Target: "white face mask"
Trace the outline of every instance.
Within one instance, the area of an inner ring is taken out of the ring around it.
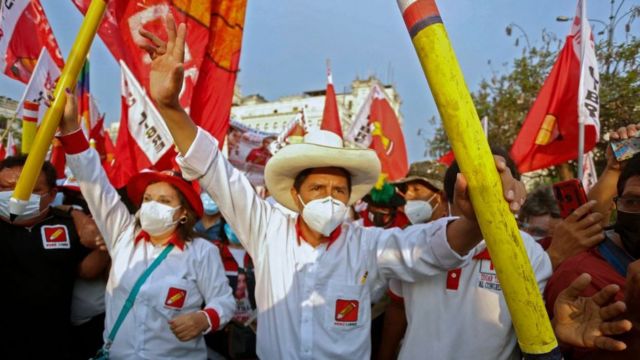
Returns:
[[[412,224],[416,224],[425,223],[431,220],[433,213],[438,204],[434,207],[429,203],[436,195],[434,194],[428,201],[420,200],[408,200],[404,207],[405,213],[408,218]]]
[[[148,201],[143,203],[139,211],[139,217],[142,230],[153,236],[156,236],[164,234],[168,232],[173,228],[175,228],[178,221],[173,219],[179,207],[174,208],[170,206],[153,201]]]
[[[302,200],[299,195],[298,197],[304,206],[302,213],[302,216],[306,223],[309,227],[325,236],[329,236],[340,224],[344,222],[346,213],[348,209],[344,203],[329,196],[322,199],[313,200],[306,204]]]
[[[32,194],[26,206],[24,213],[18,216],[14,220],[14,222],[18,222],[27,221],[36,217],[41,214],[40,209],[40,195],[36,194]],[[9,204],[13,191],[0,191],[0,216],[8,220],[10,217]]]

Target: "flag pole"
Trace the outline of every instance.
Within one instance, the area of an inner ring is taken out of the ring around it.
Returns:
[[[29,155],[21,173],[9,203],[10,219],[14,220],[17,216],[23,214],[36,182],[38,178],[48,150],[63,114],[66,102],[65,88],[74,89],[79,72],[82,67],[99,25],[106,8],[106,0],[92,0],[73,45],[66,64],[61,74],[54,92],[54,99],[50,108],[46,111],[43,120],[34,140]]]
[[[470,196],[483,234],[494,264],[522,351],[529,354],[547,354],[554,350],[558,345],[542,299],[538,285],[514,217],[504,199],[500,178],[496,170],[491,152],[480,121],[440,15],[435,0],[398,0],[398,4],[440,113],[444,127],[460,167],[468,182]]]
[[[588,22],[586,12],[587,0],[582,0],[582,5],[580,11],[580,63],[581,67],[579,84],[578,99],[578,139],[577,178],[582,180],[584,172],[584,154],[585,132],[585,116],[583,108],[584,106],[583,102],[584,84],[584,71],[582,71],[583,62],[585,61],[587,45],[589,47],[590,38],[587,29]]]

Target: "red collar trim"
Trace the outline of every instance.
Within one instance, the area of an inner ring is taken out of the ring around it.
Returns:
[[[485,248],[484,250],[473,257],[473,259],[478,260],[491,260],[490,254],[489,253],[488,248]]]
[[[327,246],[327,249],[338,239],[341,234],[342,228],[342,226],[338,226],[327,238],[329,239]],[[300,226],[301,217],[299,216],[296,221],[295,227],[296,231],[296,237],[298,245],[300,245],[300,239],[304,240],[307,243],[306,239],[304,239]]]
[[[179,233],[174,232],[172,236],[168,240],[167,244],[174,244],[174,246],[181,250],[184,250],[184,245],[185,245],[184,241],[181,240],[178,234]],[[150,235],[146,232],[143,230],[141,230],[134,240],[134,245],[136,245],[140,240],[149,241],[150,241]]]

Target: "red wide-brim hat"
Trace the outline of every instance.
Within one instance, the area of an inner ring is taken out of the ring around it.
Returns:
[[[203,205],[199,194],[194,188],[191,183],[187,181],[173,171],[165,171],[161,172],[148,170],[145,170],[132,177],[126,187],[127,193],[131,201],[138,207],[141,205],[144,193],[148,185],[159,182],[166,182],[170,184],[180,191],[199,218],[203,216]]]

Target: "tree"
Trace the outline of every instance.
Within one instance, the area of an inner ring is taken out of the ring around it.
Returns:
[[[542,45],[523,49],[522,54],[509,65],[504,64],[501,72],[493,71],[491,78],[482,80],[477,90],[471,94],[480,118],[487,116],[489,120],[489,143],[509,149],[515,139],[525,118],[554,63],[562,44],[555,35],[542,31]],[[596,45],[601,74],[600,105],[601,134],[640,120],[640,39],[632,35],[626,42],[612,46],[609,54],[607,42],[603,40]],[[450,150],[448,140],[439,120],[434,116],[430,122],[437,127],[433,138],[426,141],[427,149],[425,155],[440,157]],[[599,171],[604,167],[604,152],[608,143],[601,140],[594,151],[596,166]],[[541,173],[545,177],[555,177],[557,172],[554,168]],[[608,68],[609,72],[603,72]]]

